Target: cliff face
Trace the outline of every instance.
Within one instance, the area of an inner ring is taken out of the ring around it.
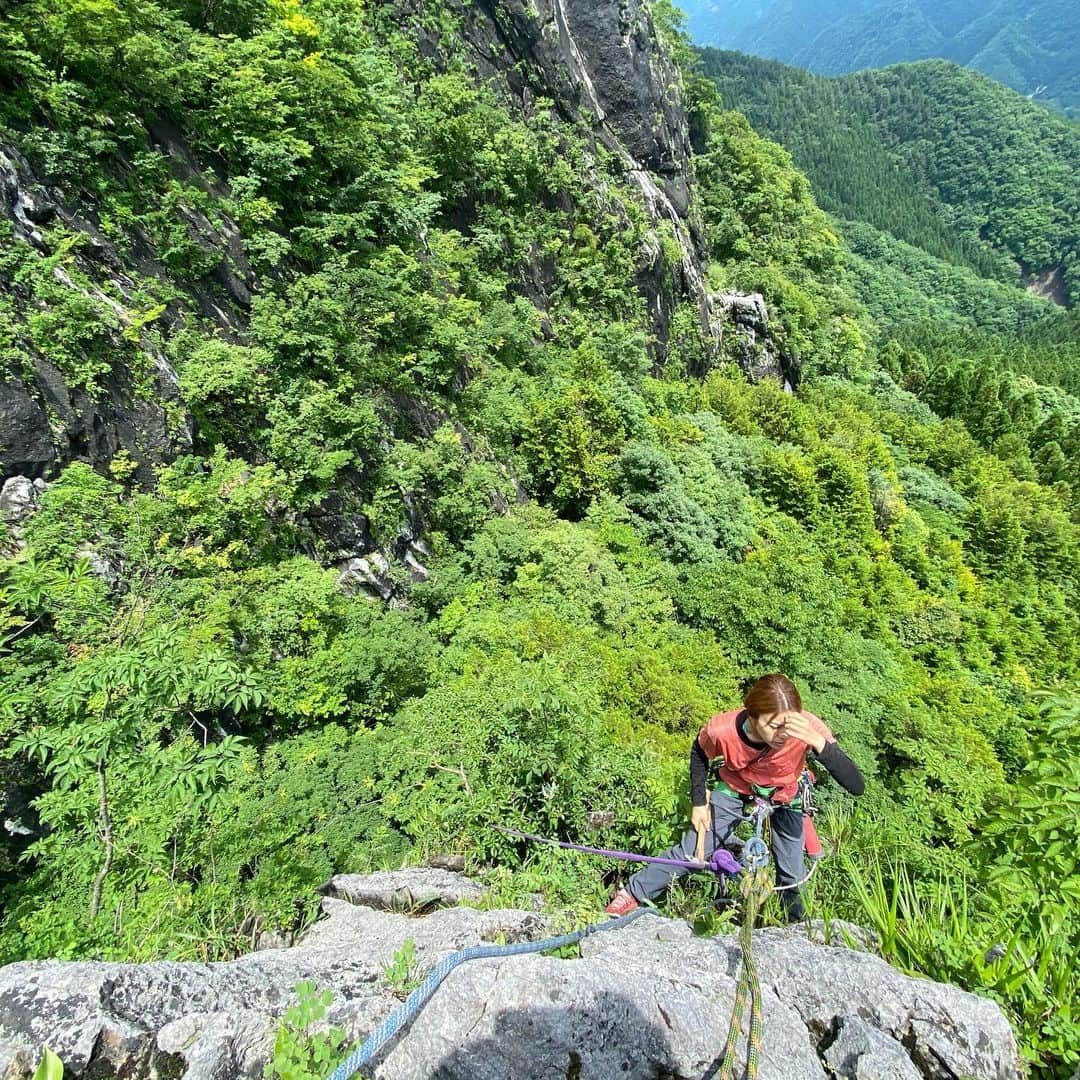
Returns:
[[[39,479],[74,458],[104,465],[121,449],[129,449],[147,464],[169,458],[191,445],[191,426],[180,410],[176,375],[161,352],[144,339],[138,343],[139,356],[153,372],[142,387],[131,363],[111,363],[103,384],[90,390],[77,384],[38,348],[26,349],[31,362],[18,371],[9,371],[0,386],[0,470],[5,479],[16,474]],[[113,332],[102,346],[114,355],[123,355],[123,332],[132,325],[123,299],[133,284],[115,247],[94,223],[92,210],[76,211],[38,179],[27,160],[13,147],[0,145],[0,223],[8,223],[13,244],[45,259],[48,251],[43,232],[58,224],[83,240],[68,260],[40,268],[63,291],[86,302],[90,310],[103,309],[113,315]],[[48,312],[50,305],[17,275],[9,297],[22,320]]]
[[[79,192],[77,201],[44,181],[18,149],[0,142],[0,228],[7,227],[19,266],[8,283],[0,276],[0,288],[18,321],[26,363],[0,383],[0,474],[47,478],[72,459],[103,466],[125,449],[138,461],[138,479],[151,483],[155,466],[193,448],[194,426],[184,407],[176,373],[165,353],[170,336],[197,320],[203,333],[237,340],[245,328],[255,283],[237,227],[224,215],[215,222],[194,206],[177,205],[174,223],[206,261],[203,274],[177,276],[147,235],[137,228],[127,232],[119,243],[104,229],[98,202],[90,192]],[[63,370],[28,326],[35,317],[46,316],[70,305],[83,305],[86,324],[94,323],[95,335],[71,349],[77,360],[94,353],[103,373],[89,385]],[[194,159],[179,128],[159,119],[147,132],[148,142],[174,176],[219,200],[228,190]],[[139,311],[141,287],[147,281],[177,297],[161,309],[161,332],[149,332]],[[48,234],[59,229],[66,235],[65,256],[58,259]],[[123,160],[113,163],[121,181],[134,178],[133,164]]]
[[[705,327],[710,307],[702,272],[703,237],[691,211],[692,182],[691,148],[676,68],[659,47],[651,14],[639,0],[544,0],[537,4],[491,1],[466,8],[467,39],[482,79],[496,81],[527,110],[540,98],[550,99],[567,119],[585,116],[598,143],[615,154],[653,221],[669,223],[684,250],[679,264],[666,269],[664,253],[657,247],[644,254],[638,282],[646,297],[660,343],[666,340],[672,307],[683,297],[696,301]],[[674,280],[665,286],[665,269],[672,270]]]
[[[182,403],[176,375],[167,358],[169,338],[182,328],[197,327],[199,332],[238,341],[245,331],[252,297],[261,287],[249,268],[242,238],[226,212],[209,215],[181,200],[174,209],[174,225],[198,254],[199,272],[181,274],[138,228],[122,238],[103,226],[93,192],[62,192],[42,179],[14,146],[0,146],[0,227],[9,232],[15,253],[31,251],[47,262],[46,234],[57,225],[72,239],[67,257],[37,269],[55,288],[35,287],[24,269],[0,279],[27,360],[0,385],[0,474],[48,478],[68,461],[83,458],[102,468],[120,450],[129,450],[140,464],[140,479],[150,482],[153,466],[191,448],[196,434]],[[488,1],[459,7],[460,38],[453,48],[467,51],[478,82],[492,87],[515,109],[530,111],[542,100],[579,127],[616,163],[655,229],[639,253],[636,280],[650,316],[654,357],[662,363],[674,309],[689,300],[706,332],[713,321],[702,269],[703,237],[693,214],[690,146],[675,67],[660,48],[649,10],[638,0],[543,0],[535,4]],[[80,346],[95,351],[99,378],[79,381],[34,334],[26,341],[25,321],[48,313],[59,303],[83,304],[107,328]],[[219,178],[189,151],[182,131],[161,119],[150,123],[146,141],[180,181],[218,201],[228,194],[228,177]],[[148,278],[173,295],[152,333],[141,320],[136,284]],[[407,1],[397,9],[405,21],[413,14],[421,47],[436,63],[448,46]],[[543,309],[551,283],[541,264],[529,270],[531,298]],[[594,186],[599,205],[604,205],[607,178],[596,162],[581,183]],[[136,180],[131,161],[117,160],[110,165],[120,184]]]
[[[677,70],[659,48],[652,16],[640,0],[543,0],[535,4],[488,1],[461,9],[466,22],[466,39],[482,79],[496,79],[527,109],[539,96],[552,101],[568,119],[587,111],[599,138],[611,149],[624,153],[627,165],[656,174],[677,215],[685,220],[689,209],[689,148],[685,118],[679,96]]]

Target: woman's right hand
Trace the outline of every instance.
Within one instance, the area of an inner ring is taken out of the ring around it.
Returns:
[[[707,803],[702,805],[693,807],[691,815],[691,824],[694,830],[698,833],[709,830],[711,823],[711,806]]]

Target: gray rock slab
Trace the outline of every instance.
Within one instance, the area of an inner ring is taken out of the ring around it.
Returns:
[[[156,1047],[162,1058],[174,1058],[186,1080],[229,1080],[240,1077],[261,1080],[265,1064],[272,1055],[275,1036],[275,1021],[265,1014],[255,1011],[238,1010],[230,1012],[190,1013],[162,1027],[157,1033]],[[159,1058],[158,1066],[159,1072],[163,1063]]]
[[[0,475],[27,474],[37,477],[48,471],[56,459],[56,452],[50,432],[49,419],[45,410],[21,378],[9,377],[0,382]]]
[[[0,1043],[0,1080],[16,1080],[32,1072],[34,1067],[25,1052],[13,1046],[5,1046]]]
[[[256,952],[236,960],[209,964],[164,962],[148,964],[25,962],[0,969],[0,1079],[29,1076],[46,1043],[60,1054],[71,1078],[106,1075],[180,1077],[196,1080],[257,1079],[271,1053],[275,1031],[298,983],[307,979],[335,995],[324,1025],[341,1026],[354,1046],[401,1005],[384,972],[407,940],[415,944],[417,978],[457,949],[484,943],[541,939],[560,929],[536,912],[445,907],[418,917],[326,896],[320,920],[292,947]],[[686,923],[646,913],[631,924],[593,934],[573,960],[538,954],[469,961],[453,971],[406,1029],[372,1063],[379,1080],[528,1080],[532,1078],[704,1078],[716,1074],[736,992],[740,955],[736,938],[695,939]],[[995,1080],[1020,1076],[1015,1041],[997,1006],[954,988],[904,976],[872,954],[814,943],[802,931],[760,930],[754,937],[765,1001],[760,1080],[820,1080],[831,1072],[859,1077],[964,1076]],[[414,876],[381,875],[379,888],[391,896]]]
[[[880,958],[866,952],[824,945],[806,948],[804,936],[789,928],[760,930],[754,936],[761,982],[794,1003],[806,1025],[827,1031],[839,1017],[855,1014],[907,1046],[916,1065],[929,1076],[973,1076],[983,1080],[1005,1080],[1019,1075],[1016,1041],[1007,1020],[994,1002],[951,986],[902,974]]]
[[[855,1080],[922,1080],[922,1076],[900,1043],[855,1015],[839,1018],[835,1040],[824,1052],[824,1061],[837,1077]]]
[[[307,979],[334,992],[336,1002],[357,1004],[356,1014],[380,1019],[398,1003],[383,985],[383,971],[408,938],[416,942],[418,970],[423,971],[452,951],[477,942],[545,933],[543,921],[532,912],[483,912],[463,908],[447,909],[420,920],[328,899],[323,901],[324,920],[315,924],[299,946],[254,953],[234,961],[210,964],[161,962],[149,964],[22,962],[0,969],[0,1050],[37,1060],[44,1045],[51,1045],[75,1076],[105,1057],[115,1066],[118,1057],[154,1059],[156,1054],[177,1054],[204,1075],[208,1060],[249,1062],[253,1015],[272,1028],[293,999],[296,984]],[[214,1016],[214,1022],[185,1048],[170,1032],[170,1025],[194,1015]]]
[[[375,1072],[383,1080],[418,1080],[435,1075],[444,1080],[507,1080],[524,1077],[636,1078],[701,1077],[715,1066],[723,1048],[737,985],[729,970],[730,943],[692,939],[686,927],[649,914],[624,929],[591,937],[581,960],[559,960],[541,956],[475,962],[455,971],[413,1024],[408,1037],[392,1047]],[[795,1008],[774,998],[766,1001],[760,1075],[765,1080],[812,1080],[826,1075]]]
[[[459,873],[435,867],[421,867],[407,870],[381,872],[365,875],[338,875],[330,879],[320,890],[326,895],[346,900],[354,904],[389,910],[407,911],[479,901],[487,893],[480,885]]]
[[[13,476],[6,479],[0,492],[0,520],[12,524],[20,524],[37,509],[39,497],[45,486],[40,479],[36,481],[24,476]]]
[[[792,935],[805,937],[808,941],[876,953],[880,946],[879,936],[873,931],[843,920],[833,920],[827,922],[822,920],[810,920],[797,923],[786,928],[785,933]]]

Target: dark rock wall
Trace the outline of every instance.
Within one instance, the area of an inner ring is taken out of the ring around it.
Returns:
[[[100,391],[91,396],[75,385],[27,340],[22,343],[27,360],[20,369],[0,372],[0,480],[15,475],[49,477],[70,460],[81,459],[103,468],[121,450],[127,449],[140,464],[138,478],[150,483],[154,465],[172,458],[192,445],[192,425],[181,407],[177,377],[164,355],[146,338],[139,344],[149,376],[135,373],[126,361],[115,362]],[[138,270],[126,264],[98,227],[90,198],[77,210],[65,203],[58,192],[43,185],[25,158],[12,147],[0,144],[0,220],[9,223],[15,243],[28,245],[44,255],[51,252],[43,230],[59,224],[68,232],[81,235],[85,241],[72,257],[81,275],[94,284],[86,287],[86,296],[116,312],[122,324],[126,316],[121,305],[100,287],[109,282],[112,292],[123,297],[132,291],[135,273],[165,277],[167,271],[145,255]],[[58,280],[80,291],[60,264],[52,272]],[[119,336],[113,341],[118,357],[127,350]],[[26,295],[15,295],[22,307],[31,302]],[[207,298],[211,313],[219,306]]]

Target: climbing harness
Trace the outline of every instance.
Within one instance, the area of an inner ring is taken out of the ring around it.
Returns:
[[[331,1075],[329,1080],[347,1080],[374,1058],[409,1021],[415,1017],[447,976],[460,964],[468,960],[519,955],[540,952],[575,944],[593,934],[623,927],[647,912],[647,908],[641,908],[617,919],[595,923],[576,931],[543,940],[500,945],[485,945],[469,947],[458,951],[443,959],[428,975],[420,986],[410,994],[402,1006],[389,1016]]]

